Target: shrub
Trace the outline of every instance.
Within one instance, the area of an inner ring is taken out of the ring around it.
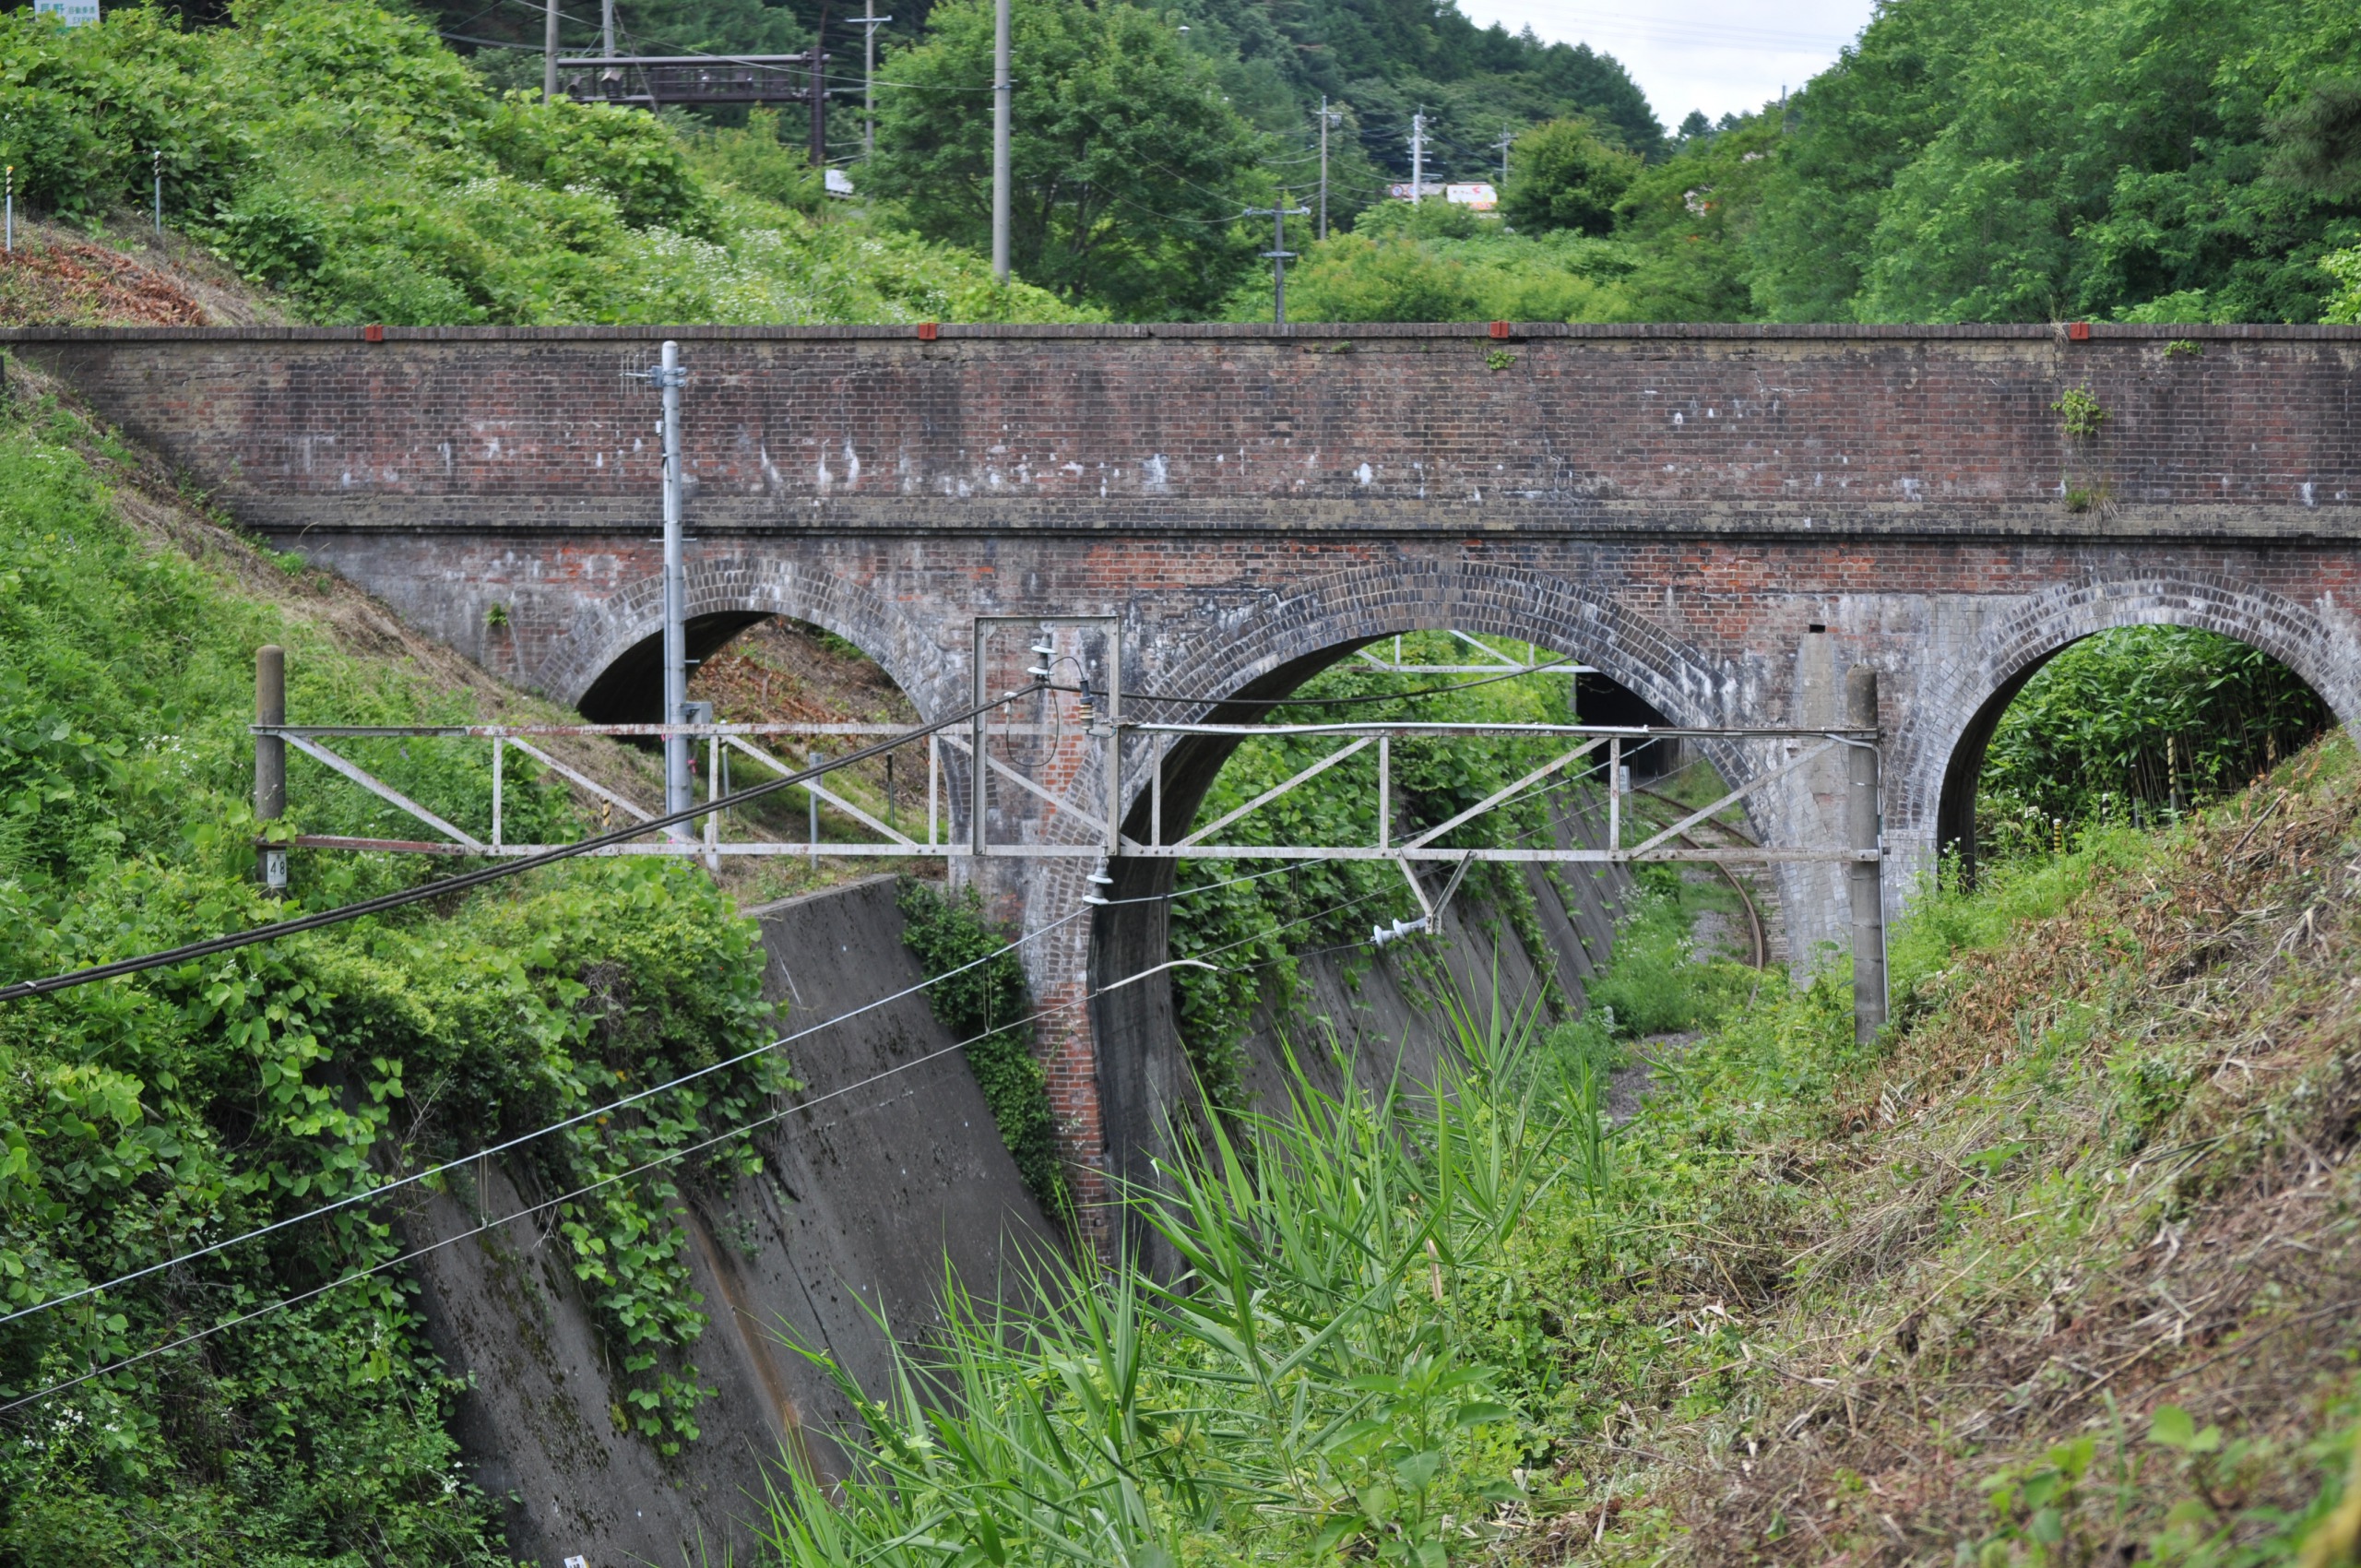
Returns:
[[[1565,229],[1590,235],[1605,235],[1614,225],[1617,206],[1643,167],[1642,159],[1606,143],[1586,120],[1560,118],[1534,127],[1517,138],[1511,155],[1512,174],[1501,196],[1502,212],[1516,228],[1536,233]]]

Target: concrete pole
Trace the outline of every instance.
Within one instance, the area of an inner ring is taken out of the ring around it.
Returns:
[[[614,0],[602,0],[602,53],[608,58],[615,57],[615,19]]]
[[[1286,258],[1284,227],[1287,193],[1282,188],[1274,209],[1275,235],[1274,263],[1275,267],[1275,325],[1286,325],[1286,315],[1284,267]]]
[[[874,160],[874,90],[875,30],[878,20],[874,12],[874,0],[864,0],[864,117],[863,164]]]
[[[1323,242],[1327,237],[1330,113],[1327,98],[1323,95],[1321,107],[1320,145],[1321,171],[1316,238]]]
[[[560,45],[560,12],[558,0],[548,0],[545,10],[544,103],[553,102],[558,91],[558,60]]]
[[[663,723],[687,723],[684,578],[682,512],[682,464],[680,438],[680,369],[678,342],[667,339],[662,345],[658,378],[662,395],[663,507]],[[676,733],[664,737],[667,814],[683,811],[693,804],[689,739]],[[673,838],[686,840],[692,837],[687,825],[676,824],[667,831]]]
[[[1011,0],[995,0],[991,265],[995,281],[1004,285],[1010,279],[1011,165],[1011,137],[1013,107],[1011,72]]]
[[[1857,1040],[1867,1044],[1888,1020],[1888,1004],[1883,902],[1880,755],[1871,744],[1848,744],[1848,845],[1857,851],[1877,851],[1880,858],[1848,864]],[[1878,676],[1874,669],[1856,664],[1846,676],[1847,728],[1875,732],[1879,724]]]
[[[286,802],[286,743],[277,735],[255,737],[255,808],[258,822],[275,823],[283,818]],[[255,722],[260,725],[283,725],[286,721],[285,658],[282,647],[268,644],[258,648],[255,658]],[[288,885],[287,857],[284,848],[266,847],[258,850],[258,867],[264,886],[274,895],[283,895]]]
[[[1411,147],[1413,157],[1411,204],[1418,205],[1422,198],[1423,172],[1423,110],[1414,113]]]
[[[815,170],[825,169],[827,161],[825,128],[825,91],[824,45],[828,6],[824,1],[819,13],[809,61],[809,161]]]

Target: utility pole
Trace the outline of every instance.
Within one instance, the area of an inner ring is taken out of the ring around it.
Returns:
[[[1310,208],[1287,207],[1287,192],[1281,190],[1275,208],[1263,209],[1246,208],[1245,216],[1273,216],[1275,223],[1275,249],[1262,254],[1275,262],[1275,325],[1286,324],[1284,283],[1285,262],[1298,254],[1287,250],[1284,234],[1285,216],[1309,214]]]
[[[875,61],[874,30],[877,21],[874,12],[874,0],[864,0],[864,117],[863,164],[873,159],[874,142],[874,66]]]
[[[995,0],[991,265],[995,281],[1005,286],[1010,277],[1011,150],[1012,89],[1011,76],[1011,0]]]
[[[616,56],[615,26],[615,0],[602,0],[602,43],[604,55],[611,59]]]
[[[1323,243],[1327,236],[1327,218],[1329,171],[1329,137],[1332,120],[1328,99],[1323,94],[1320,113],[1320,179],[1316,238]]]
[[[255,735],[255,810],[258,822],[271,825],[283,817],[286,801],[286,742],[279,735]],[[256,649],[256,723],[260,726],[281,726],[287,722],[284,648],[276,645],[266,645]],[[287,850],[282,845],[264,845],[258,850],[259,870],[264,886],[275,897],[284,896],[288,885]]]
[[[161,198],[160,149],[152,149],[151,154],[151,167],[153,184],[153,219],[155,232],[160,240],[163,232],[161,222]]]
[[[663,474],[663,723],[673,726],[688,721],[683,553],[682,512],[682,466],[680,435],[680,388],[686,376],[679,364],[679,343],[667,339],[662,345],[659,367],[654,377],[661,392]],[[693,804],[688,737],[670,732],[664,738],[665,802],[667,814],[687,810]],[[667,831],[672,838],[684,841],[693,837],[686,824],[676,824]]]
[[[809,160],[813,169],[825,169],[826,161],[824,57],[825,30],[827,19],[827,6],[825,0],[820,9],[809,62],[810,125]]]
[[[874,0],[864,0],[864,15],[860,20],[864,29],[864,111],[863,163],[872,160],[874,152],[874,97],[875,27],[893,21],[892,17],[879,17],[874,14]]]
[[[1410,142],[1412,156],[1411,204],[1417,205],[1421,201],[1423,179],[1424,119],[1422,108],[1414,114]]]
[[[560,18],[559,0],[546,0],[545,15],[544,104],[553,101],[558,90],[558,60],[560,50]]]
[[[1511,127],[1504,122],[1501,138],[1494,144],[1501,153],[1501,182],[1504,188],[1508,181],[1510,171],[1509,162],[1513,138]]]

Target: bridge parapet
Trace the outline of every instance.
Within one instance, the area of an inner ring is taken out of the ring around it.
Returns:
[[[378,328],[11,329],[0,340],[66,374],[112,418],[187,466],[258,527],[584,533],[644,528],[658,463],[642,371],[661,335],[684,342],[687,469],[707,533],[1242,533],[1690,532],[1700,536],[2346,537],[2361,503],[2361,434],[2351,397],[2361,329],[2316,327],[2095,327],[2080,341],[2059,327],[1582,327],[1543,324],[1492,338],[1482,326],[943,327],[929,340],[909,327]]]

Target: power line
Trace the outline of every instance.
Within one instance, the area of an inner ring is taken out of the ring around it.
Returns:
[[[514,1150],[544,1136],[623,1110],[646,1099],[785,1047],[1008,955],[1090,911],[1084,908],[1026,933],[986,955],[908,987],[718,1062],[508,1139],[125,1274],[0,1315],[0,1326],[104,1292],[114,1290],[165,1270],[199,1260],[303,1223],[379,1199],[386,1194]],[[1218,888],[1281,874],[1311,861],[1165,893],[1108,901],[1106,907],[1170,901]]]
[[[316,1298],[342,1284],[374,1276],[405,1262],[411,1262],[451,1244],[580,1197],[770,1124],[825,1101],[849,1094],[881,1080],[963,1050],[1006,1029],[1023,1027],[1052,1014],[1083,1004],[1153,974],[1178,966],[1197,966],[1218,968],[1205,960],[1253,944],[1267,941],[1286,932],[1370,902],[1396,890],[1386,888],[1367,893],[1228,944],[1125,978],[1067,1002],[1055,1004],[955,1044],[746,1123],[741,1123],[700,1141],[669,1151],[634,1167],[544,1201],[420,1248],[401,1253],[311,1289],[214,1324],[49,1386],[1,1406],[0,1414],[5,1414],[93,1379],[117,1372],[209,1336]],[[591,1111],[467,1156],[323,1206],[111,1280],[0,1317],[2,1324],[131,1283],[183,1263],[195,1261],[299,1223],[384,1196],[392,1192],[480,1159],[504,1153],[536,1138],[636,1102],[706,1075],[741,1063],[915,993],[937,982],[998,958],[1077,918],[1086,910],[1077,910],[977,959],[912,986],[731,1058],[624,1097],[606,1107]],[[1227,879],[1169,893],[1113,901],[1120,905],[1171,900],[1216,888],[1291,873],[1306,862],[1295,862],[1267,872]],[[1513,798],[1512,802],[1543,796],[1572,786],[1605,765],[1595,764],[1577,776],[1545,785]],[[1496,680],[1523,677],[1531,671],[1516,671],[1508,676],[1495,677],[1464,685],[1489,684]],[[1520,841],[1530,837],[1534,828],[1517,835]],[[1249,966],[1250,970],[1277,960]],[[1370,944],[1356,942],[1346,946],[1358,947]],[[1328,699],[1346,703],[1360,699]],[[1297,958],[1306,955],[1284,955]]]
[[[486,884],[633,840],[660,829],[742,805],[944,730],[1044,687],[1038,682],[1015,692],[753,788],[573,843],[328,910],[138,956],[0,987],[0,1002],[18,1000],[194,960],[469,890]]]
[[[370,1277],[447,1247],[685,1158],[912,1069],[959,1052],[993,1036],[1087,1003],[1165,968],[1204,963],[1203,956],[1162,965],[1049,1006],[855,1082],[682,1146],[564,1194],[351,1272],[319,1286],[51,1384],[0,1406],[2,1416],[89,1381],[124,1370],[215,1335],[314,1300],[345,1284]],[[1374,892],[1208,952],[1216,955],[1383,896]]]

